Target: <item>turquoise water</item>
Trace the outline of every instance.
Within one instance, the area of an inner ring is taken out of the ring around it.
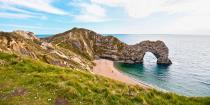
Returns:
[[[43,38],[48,37],[53,35],[49,34],[38,34],[40,35],[35,35],[39,38]]]
[[[131,44],[137,43],[144,40],[161,40],[165,42],[169,49],[169,58],[172,60],[173,64],[167,67],[165,66],[159,66],[156,64],[156,60],[155,56],[151,53],[146,53],[144,60],[144,64],[136,64],[132,65],[115,63],[115,67],[130,76],[138,80],[142,81],[146,83],[165,90],[178,93],[178,94],[190,96],[210,96],[210,36],[202,36],[196,35],[198,36],[182,35],[113,35],[117,37],[122,41]]]
[[[167,67],[165,66],[160,66],[156,65],[156,60],[157,60],[153,54],[148,52],[144,58],[144,64],[136,64],[132,65],[115,63],[115,67],[122,71],[124,73],[138,80],[154,86],[168,91],[175,92],[178,94],[190,96],[210,96],[210,36],[204,36],[196,35],[198,36],[186,35],[133,35],[117,34],[119,35],[114,35],[122,41],[128,44],[134,44],[144,40],[161,40],[165,42],[169,49],[169,58],[172,60],[173,64]],[[44,35],[40,37],[45,37]]]

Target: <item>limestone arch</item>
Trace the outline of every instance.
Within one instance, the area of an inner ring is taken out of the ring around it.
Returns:
[[[143,41],[137,44],[126,47],[122,53],[122,55],[120,57],[120,61],[127,63],[143,63],[143,59],[146,52],[151,52],[157,59],[157,64],[164,64],[168,65],[173,63],[171,61],[168,57],[169,52],[168,48],[165,44],[164,42],[160,41]]]
[[[148,64],[152,63],[152,64],[157,62],[157,58],[153,53],[149,52],[145,52],[143,59],[143,63],[146,64],[147,64],[150,63]]]

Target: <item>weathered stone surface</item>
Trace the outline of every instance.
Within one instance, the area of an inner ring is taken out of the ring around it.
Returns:
[[[37,38],[33,32],[20,30],[13,31],[14,34],[17,34],[27,39],[35,40],[39,40],[39,38]]]
[[[101,58],[112,59],[110,60],[126,63],[143,63],[143,58],[146,52],[152,52],[156,56],[158,64],[172,64],[168,56],[168,49],[164,42],[160,41],[144,41],[134,45],[128,45],[122,42],[116,38],[112,36],[103,36],[93,31],[81,28],[73,28],[73,29],[53,36],[48,38],[40,39],[35,36],[32,32],[21,31],[7,32],[0,32],[0,51],[19,54],[22,55],[27,56],[44,61],[50,64],[61,66],[74,68],[78,69],[89,70],[91,69],[93,65],[92,60],[97,58]],[[5,62],[0,62],[1,66]]]
[[[170,59],[168,58],[168,54],[169,52],[167,46],[163,43],[165,42],[159,41],[144,41],[138,44],[132,45],[128,45],[122,44],[123,46],[119,51],[119,48],[116,48],[115,51],[111,50],[108,46],[108,48],[104,48],[105,51],[102,51],[100,55],[100,53],[96,53],[99,57],[111,59],[119,62],[126,63],[131,63],[129,64],[136,63],[143,63],[143,59],[146,52],[150,52],[154,54],[157,59],[157,64],[170,64],[172,63]],[[99,46],[96,47],[100,47],[100,44]],[[120,43],[119,41],[118,43]]]
[[[157,64],[170,64],[172,63],[170,59],[169,60],[168,55],[169,51],[167,47],[164,43],[165,42],[159,41],[144,41],[137,44],[128,46],[127,46],[123,49],[122,53],[119,57],[120,60],[126,63],[143,63],[143,58],[146,52],[150,52],[154,54],[157,59]]]
[[[59,45],[65,46],[65,48],[69,48],[71,51],[72,49],[76,52],[78,52],[82,55],[88,58],[90,58],[90,60],[95,59],[95,57],[97,57],[109,59],[120,62],[127,63],[143,63],[143,58],[146,52],[150,52],[154,54],[157,59],[157,63],[160,64],[170,64],[172,63],[168,56],[169,51],[166,45],[161,41],[144,41],[134,45],[128,45],[122,42],[116,38],[112,36],[103,36],[94,32],[93,31],[81,28],[73,28],[72,30],[61,33],[49,38],[46,38],[47,41],[54,44]]]
[[[28,56],[34,59],[38,59],[48,63],[51,64],[66,67],[76,68],[77,69],[90,70],[91,67],[92,69],[92,62],[87,60],[80,56],[76,53],[74,53],[70,50],[62,48],[57,47],[53,45],[50,43],[43,41],[38,38],[31,32],[20,31],[16,31],[14,32],[0,32],[0,51],[3,52],[14,53],[19,55]],[[4,62],[0,62],[0,65],[3,65]]]

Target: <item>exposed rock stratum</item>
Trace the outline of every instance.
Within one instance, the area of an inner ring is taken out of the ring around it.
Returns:
[[[35,36],[33,32],[22,31],[6,32],[0,32],[0,51],[3,52],[15,53],[20,55],[29,56],[35,59],[41,60],[47,63],[51,64],[65,67],[69,67],[79,69],[89,70],[93,67],[94,63],[92,63],[93,60],[99,58],[105,58],[110,59],[114,61],[125,63],[143,63],[143,59],[146,52],[150,52],[154,54],[157,59],[157,64],[167,64],[167,65],[172,63],[168,56],[169,51],[167,46],[161,41],[144,41],[134,45],[128,45],[122,42],[118,39],[112,36],[103,36],[93,31],[81,28],[74,28],[70,30],[63,33],[60,33],[55,35],[47,38],[40,39]]]
[[[103,36],[94,32],[93,31],[81,28],[75,28],[73,29],[56,35],[45,39],[46,40],[51,43],[71,49],[73,49],[83,55],[90,59],[94,59],[99,57],[101,58],[105,58],[124,63],[131,63],[129,64],[136,63],[143,63],[143,59],[146,52],[150,52],[154,54],[157,59],[157,64],[165,64],[167,65],[172,64],[171,60],[168,58],[169,50],[168,48],[163,41],[144,41],[134,45],[128,45],[122,42],[116,38],[112,36]]]

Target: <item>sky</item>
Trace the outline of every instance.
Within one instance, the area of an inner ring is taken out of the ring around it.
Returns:
[[[68,30],[74,27],[86,28],[104,34],[189,34],[210,35],[210,0],[0,0],[0,31],[4,31],[23,30],[31,31],[37,34],[53,34],[63,32]]]

